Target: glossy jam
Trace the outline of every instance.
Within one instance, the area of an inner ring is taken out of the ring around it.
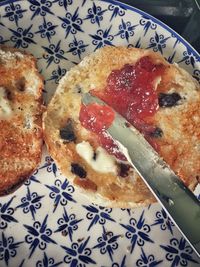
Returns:
[[[107,79],[107,85],[104,90],[100,91],[92,90],[91,93],[99,97],[123,116],[132,124],[145,135],[147,139],[155,149],[158,149],[156,143],[150,134],[155,130],[155,126],[150,123],[151,119],[158,109],[159,108],[158,101],[158,97],[156,91],[154,90],[156,78],[162,75],[164,71],[164,66],[160,64],[155,65],[149,57],[143,57],[134,65],[127,64],[121,70],[113,70]],[[98,134],[100,143],[109,153],[113,154],[119,158],[122,156],[118,153],[117,147],[114,143],[106,134],[105,130],[112,122],[112,117],[108,111],[109,107],[103,107],[102,116],[99,116],[98,110],[100,109],[94,104],[87,106],[82,106],[80,113],[80,120],[82,125],[86,128]],[[91,114],[92,110],[94,117],[92,120],[87,114]]]
[[[108,106],[103,106],[96,103],[93,103],[86,106],[82,104],[79,117],[79,119],[81,122],[82,126],[97,134],[101,133],[102,132],[109,127],[114,119],[114,111]]]

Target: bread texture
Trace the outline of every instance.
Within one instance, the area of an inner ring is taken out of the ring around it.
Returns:
[[[5,195],[17,189],[34,171],[40,162],[42,149],[42,98],[43,80],[36,67],[36,60],[32,55],[10,47],[0,46],[0,130],[0,196]]]
[[[172,94],[179,95],[180,99],[175,105],[159,107],[158,111],[153,116],[152,121],[158,128],[162,130],[162,136],[155,134],[156,142],[160,146],[159,153],[160,155],[180,177],[186,185],[192,190],[197,186],[200,173],[200,87],[197,81],[192,76],[182,69],[176,64],[170,64],[159,54],[146,50],[134,48],[114,47],[105,47],[84,58],[82,62],[70,70],[61,80],[58,87],[43,116],[44,137],[49,151],[64,175],[72,181],[77,188],[87,196],[90,200],[103,206],[127,208],[136,207],[153,203],[155,199],[135,170],[129,167],[125,176],[120,174],[122,164],[118,160],[114,159],[114,164],[109,165],[107,171],[102,171],[104,166],[109,161],[103,162],[99,170],[87,160],[88,158],[77,149],[81,144],[86,156],[89,150],[96,152],[100,148],[95,134],[84,128],[79,121],[79,115],[81,104],[81,94],[94,89],[98,91],[103,91],[106,86],[109,74],[114,70],[119,70],[126,64],[135,64],[140,59],[145,56],[149,57],[157,64],[161,64],[165,66],[164,74],[155,83],[155,89],[158,95],[167,94]],[[62,132],[68,124],[68,141],[63,138]]]

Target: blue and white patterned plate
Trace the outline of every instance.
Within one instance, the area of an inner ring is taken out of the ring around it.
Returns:
[[[89,266],[120,267],[151,266],[200,266],[200,261],[158,204],[136,210],[103,208],[88,202],[83,196],[78,194],[74,188],[59,171],[54,162],[44,149],[42,162],[38,169],[23,186],[11,195],[0,199],[0,266],[21,267],[41,267],[72,266],[85,267]],[[196,51],[176,33],[154,18],[138,10],[114,1],[66,0],[44,0],[8,1],[0,1],[0,43],[28,50],[38,58],[38,66],[40,71],[45,78],[45,89],[44,94],[46,101],[51,97],[61,77],[84,57],[93,51],[105,45],[120,45],[141,47],[158,51],[170,62],[176,61],[200,81],[200,58]]]

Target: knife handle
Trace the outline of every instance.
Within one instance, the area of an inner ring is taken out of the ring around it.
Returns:
[[[181,181],[177,181],[178,177],[176,175],[166,174],[168,176],[164,178],[165,182],[168,178],[168,182],[164,185],[162,182],[158,183],[157,179],[152,178],[151,187],[155,190],[156,194],[154,194],[163,205],[163,207],[167,212],[171,218],[175,223],[177,227],[189,242],[200,258],[200,203],[193,193],[186,187],[184,185]],[[160,180],[163,180],[163,176],[160,176]],[[154,183],[156,183],[156,188],[154,187]],[[155,189],[159,187],[159,190]]]

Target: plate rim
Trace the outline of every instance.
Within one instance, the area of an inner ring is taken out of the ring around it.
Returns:
[[[191,49],[191,50],[198,59],[199,57],[199,62],[200,60],[200,53],[198,53],[196,49],[183,37],[169,26],[165,23],[158,19],[152,15],[142,10],[128,4],[121,2],[117,0],[94,0],[99,2],[101,2],[100,1],[108,3],[110,3],[127,8],[127,9],[135,12],[141,14],[139,15],[144,15],[150,19],[155,22],[168,31],[176,36],[186,47]]]
[[[200,62],[200,53],[198,53],[196,49],[183,37],[169,26],[165,23],[158,19],[152,15],[142,10],[128,4],[121,2],[117,0],[94,0],[97,2],[102,2],[114,4],[119,6],[124,7],[129,10],[141,14],[139,15],[144,15],[150,19],[155,22],[168,31],[172,34],[173,34],[188,48],[192,51],[195,57],[199,58],[198,62],[199,60]],[[24,2],[21,0],[4,0],[6,1],[0,2],[0,7],[4,6],[5,5],[17,2]]]

